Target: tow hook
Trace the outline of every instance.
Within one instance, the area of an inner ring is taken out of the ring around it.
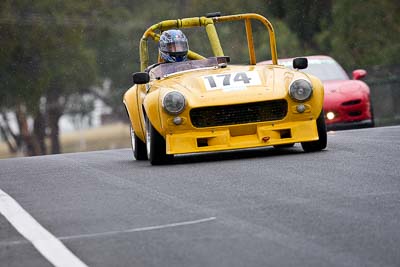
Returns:
[[[268,136],[265,137],[264,138],[263,136],[262,141],[266,143],[267,142],[270,140],[270,137]]]

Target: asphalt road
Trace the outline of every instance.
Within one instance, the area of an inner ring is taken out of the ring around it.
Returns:
[[[89,266],[400,266],[400,127],[379,128],[334,132],[329,133],[327,150],[315,153],[304,153],[299,145],[286,150],[262,149],[196,156],[180,156],[174,165],[152,166],[147,162],[133,161],[130,149],[0,160],[0,189],[12,197],[49,232],[63,243],[76,257]],[[0,214],[0,266],[51,266],[50,262],[23,236],[19,233],[6,217]]]

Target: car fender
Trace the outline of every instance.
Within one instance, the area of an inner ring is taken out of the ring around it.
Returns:
[[[309,102],[312,106],[313,107],[312,112],[314,118],[317,119],[323,109],[324,91],[324,87],[322,82],[316,77],[307,73],[303,73],[310,81],[312,83],[313,89],[312,97]]]
[[[139,102],[138,93],[139,89],[137,84],[128,89],[125,94],[124,93],[123,102],[126,108],[126,110],[128,114],[130,122],[135,133],[143,142],[145,140],[144,129],[141,117],[143,117],[143,115],[141,111],[141,105]]]
[[[165,135],[164,132],[160,113],[162,108],[161,106],[160,95],[160,91],[162,90],[153,90],[147,94],[143,102],[143,108],[145,112],[146,117],[157,131],[163,136]]]
[[[368,83],[367,85],[364,81],[358,80],[357,81],[357,82],[359,85],[360,90],[365,94],[369,96],[370,94],[370,89],[368,85]]]
[[[319,110],[317,117],[322,110],[323,109],[324,91],[324,87],[322,82],[316,77],[312,75],[308,75],[311,80],[314,87],[313,90],[313,97],[317,99],[318,101],[315,102],[314,107],[317,107],[317,110]]]

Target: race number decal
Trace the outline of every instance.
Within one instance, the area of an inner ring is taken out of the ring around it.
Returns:
[[[207,76],[203,76],[204,83],[207,90],[222,90],[227,91],[244,90],[248,86],[260,85],[261,81],[259,75],[257,71],[249,71],[247,72],[240,72],[221,74]]]

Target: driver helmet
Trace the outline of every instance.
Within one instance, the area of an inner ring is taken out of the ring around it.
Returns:
[[[163,32],[160,37],[159,42],[159,49],[161,57],[165,62],[179,62],[187,60],[187,54],[189,49],[188,45],[188,41],[186,37],[181,30],[168,30]]]

